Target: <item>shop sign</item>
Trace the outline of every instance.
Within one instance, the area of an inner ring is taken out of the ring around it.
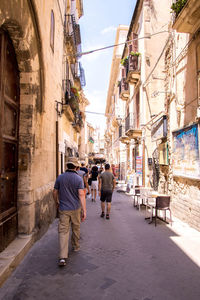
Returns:
[[[136,156],[136,174],[138,175],[142,175],[142,156]]]
[[[163,116],[154,123],[153,124],[151,128],[151,135],[152,141],[155,141],[159,139],[166,138],[167,136],[167,118],[165,114],[164,116]]]
[[[174,176],[179,176],[197,179],[200,179],[200,166],[199,143],[199,124],[194,124],[177,131],[173,132],[173,153],[172,157],[173,173]]]

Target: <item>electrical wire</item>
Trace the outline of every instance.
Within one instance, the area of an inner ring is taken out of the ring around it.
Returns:
[[[167,30],[162,31],[158,32],[139,38],[136,38],[128,41],[117,44],[112,44],[114,45],[107,46],[84,52],[77,53],[76,56],[80,56],[78,57],[85,55],[91,54],[95,52],[104,50],[115,47],[122,45],[128,44],[134,41],[143,39],[147,39],[151,38],[151,37],[162,33],[166,33],[170,31]],[[72,53],[71,55],[73,55]]]
[[[104,115],[105,117],[105,113],[101,113],[88,111],[85,111],[85,113],[89,113],[93,114]]]

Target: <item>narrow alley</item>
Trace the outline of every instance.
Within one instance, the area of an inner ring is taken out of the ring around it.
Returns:
[[[21,263],[0,289],[0,300],[55,299],[78,299],[97,299],[156,300],[195,300],[200,299],[200,269],[197,263],[184,253],[175,241],[181,238],[185,247],[189,246],[192,236],[186,237],[188,242],[184,244],[184,235],[179,237],[175,231],[177,224],[173,223],[172,228],[159,221],[156,227],[144,220],[144,210],[139,211],[133,207],[133,200],[131,196],[115,191],[113,198],[110,220],[100,218],[100,201],[92,202],[87,198],[87,220],[81,225],[81,250],[77,253],[70,251],[67,266],[61,269],[57,265],[58,244],[57,235],[57,218],[51,226],[48,231],[32,248]],[[192,244],[198,246],[200,233],[194,230],[193,234],[194,238]],[[195,256],[198,260],[198,252]],[[185,229],[183,234],[187,235]]]

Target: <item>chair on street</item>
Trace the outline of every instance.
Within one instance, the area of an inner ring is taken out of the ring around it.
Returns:
[[[150,187],[140,186],[140,196],[138,204],[139,211],[141,206],[141,205],[146,206],[147,200],[151,194],[152,190],[152,188]]]
[[[134,196],[133,194],[134,199],[133,206],[138,208],[140,195],[140,186],[139,185],[135,185],[134,190]]]
[[[160,195],[153,199],[153,198],[148,199],[147,203],[146,204],[146,214],[145,219],[151,219],[150,223],[154,222],[153,221],[154,218],[155,220],[155,227],[157,224],[157,218],[163,221],[168,224],[166,216],[167,209],[169,211],[170,215],[170,222],[172,226],[172,218],[170,206],[170,196],[165,195],[163,196]],[[160,218],[158,215],[158,211],[163,211],[165,215],[164,218]],[[151,212],[151,216],[150,218],[146,217],[148,208],[150,208]]]

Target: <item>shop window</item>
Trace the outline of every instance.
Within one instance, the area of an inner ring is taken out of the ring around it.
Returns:
[[[50,36],[50,45],[52,49],[53,52],[54,50],[54,41],[55,27],[55,22],[54,13],[52,9],[51,11],[51,21]]]

